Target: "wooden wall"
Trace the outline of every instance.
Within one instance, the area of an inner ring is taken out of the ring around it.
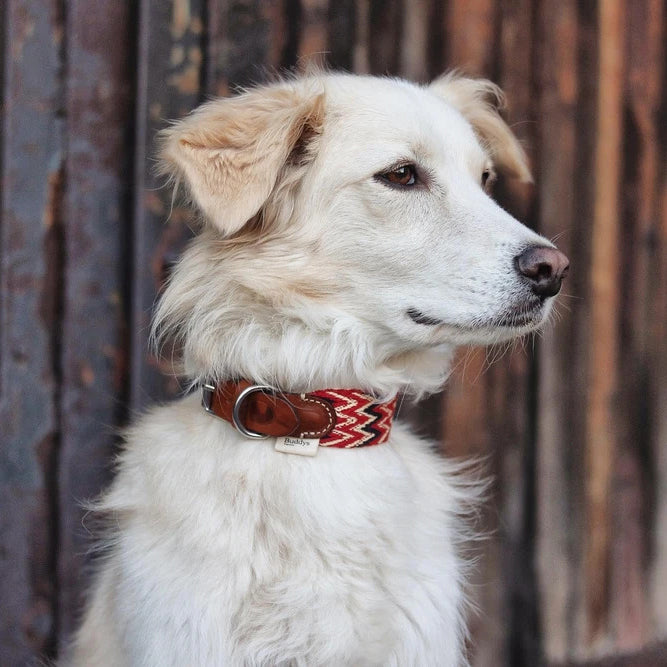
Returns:
[[[3,0],[0,40],[0,95],[2,100],[0,230],[0,664],[20,666],[38,654],[54,657],[73,626],[86,580],[88,525],[79,502],[96,494],[109,478],[116,429],[146,405],[180,391],[167,366],[147,353],[147,329],[155,294],[189,234],[187,211],[175,208],[168,223],[171,196],[153,178],[151,155],[155,131],[211,94],[223,94],[323,52],[333,67],[426,80],[453,66],[494,79],[507,90],[508,118],[532,157],[537,185],[529,191],[505,183],[498,196],[513,212],[559,244],[573,262],[555,323],[539,336],[509,350],[465,351],[445,394],[430,399],[409,414],[442,440],[447,454],[483,456],[495,480],[483,522],[490,535],[484,543],[474,592],[481,610],[473,621],[472,662],[476,666],[591,665],[667,665],[667,536],[667,140],[664,0],[138,0]]]

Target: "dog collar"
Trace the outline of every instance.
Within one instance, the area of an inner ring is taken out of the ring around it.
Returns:
[[[273,437],[291,439],[307,439],[325,447],[348,448],[376,445],[386,442],[390,433],[397,402],[396,397],[387,402],[380,403],[360,390],[352,389],[330,389],[306,393],[284,393],[272,387],[252,384],[243,380],[216,384],[207,383],[202,386],[202,405],[207,412],[229,422],[246,437],[257,439]]]

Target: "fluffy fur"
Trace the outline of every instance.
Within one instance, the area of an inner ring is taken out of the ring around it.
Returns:
[[[497,112],[501,92],[489,82],[447,76],[425,87],[398,80],[335,74],[319,74],[250,90],[236,97],[208,103],[162,133],[162,171],[186,189],[202,216],[202,230],[179,262],[154,316],[156,337],[179,341],[184,374],[194,385],[206,379],[248,378],[289,392],[352,386],[385,398],[399,391],[418,395],[438,389],[445,381],[456,345],[504,341],[537,327],[547,316],[552,298],[537,305],[512,262],[527,245],[550,245],[499,208],[480,186],[480,178],[495,167],[523,180],[531,178],[523,151]],[[407,429],[395,424],[389,444],[353,450],[322,450],[312,459],[276,453],[270,441],[247,441],[228,424],[204,413],[195,394],[149,413],[128,431],[115,482],[96,507],[111,520],[111,534],[82,625],[66,664],[123,666],[212,665],[347,665],[454,666],[464,664],[464,557],[460,546],[472,536],[464,517],[479,491]],[[409,189],[389,184],[381,175],[405,164],[416,165],[419,182]],[[424,314],[432,323],[419,322],[410,312]]]

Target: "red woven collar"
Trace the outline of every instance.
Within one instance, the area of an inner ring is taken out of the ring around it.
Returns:
[[[202,403],[207,412],[227,421],[246,437],[261,439],[271,437],[303,440],[308,450],[308,442],[315,442],[315,447],[351,448],[381,444],[388,440],[397,403],[396,398],[382,404],[362,391],[353,389],[331,389],[299,394],[282,392],[270,387],[255,385],[245,379],[214,384],[207,383],[202,386]]]
[[[342,448],[347,448],[377,445],[387,441],[390,434],[397,403],[396,397],[386,403],[379,403],[362,391],[351,389],[330,389],[312,392],[312,394],[331,402],[337,417],[336,422],[331,432],[320,440],[320,446]]]

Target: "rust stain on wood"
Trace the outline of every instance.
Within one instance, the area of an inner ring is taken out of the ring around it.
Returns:
[[[198,65],[194,64],[188,65],[178,73],[169,77],[168,84],[182,94],[195,94],[199,91],[200,69]]]
[[[178,40],[182,39],[191,22],[190,1],[188,0],[173,0],[172,9],[171,35],[174,40]]]
[[[64,174],[62,166],[49,172],[47,179],[47,196],[42,218],[42,224],[48,229],[52,228],[58,215],[62,199]]]

